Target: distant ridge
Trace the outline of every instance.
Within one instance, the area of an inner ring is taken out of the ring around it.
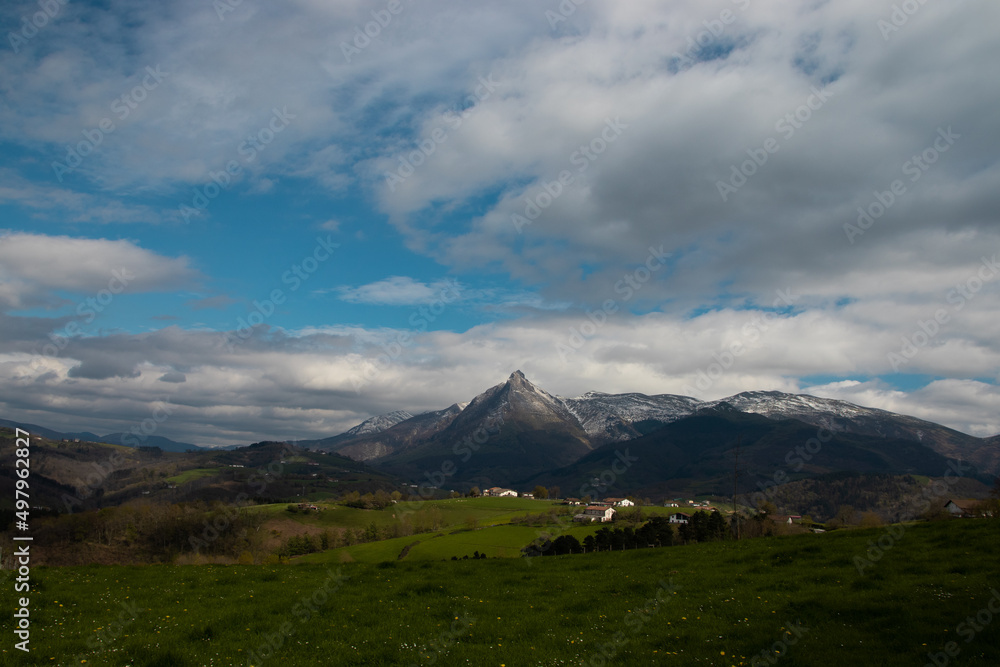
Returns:
[[[214,448],[207,448],[188,443],[178,442],[165,437],[152,435],[143,437],[128,433],[114,433],[102,436],[87,432],[60,432],[39,425],[0,419],[0,426],[14,429],[19,428],[27,430],[33,435],[39,435],[52,440],[76,440],[128,446],[135,446],[135,441],[141,446],[159,447],[162,451],[184,452],[190,449],[199,450],[210,450]]]

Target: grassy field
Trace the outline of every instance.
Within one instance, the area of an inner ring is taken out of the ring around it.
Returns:
[[[32,653],[15,657],[10,636],[2,647],[4,664],[89,665],[185,667],[194,665],[923,665],[938,653],[939,664],[1000,665],[1000,521],[973,520],[896,527],[891,546],[860,573],[855,565],[875,543],[889,544],[887,528],[562,557],[268,566],[38,568],[32,572]],[[6,572],[0,602],[15,609],[11,572]],[[437,539],[432,535],[401,539],[421,540],[421,548]],[[946,647],[959,653],[942,664]]]
[[[449,559],[453,556],[460,558],[467,555],[471,558],[476,551],[491,558],[520,558],[522,549],[537,538],[540,532],[552,532],[556,527],[540,528],[510,525],[500,525],[476,530],[452,529],[338,548],[294,558],[292,563],[331,564],[356,561],[370,563],[399,560],[399,556],[405,547],[413,545],[404,557],[408,561],[420,561]],[[598,531],[600,524],[573,526],[566,532],[581,541],[588,535]]]
[[[215,475],[219,472],[219,468],[192,468],[172,477],[168,477],[165,481],[176,484],[181,484]]]
[[[407,517],[415,520],[417,514],[433,512],[443,529],[469,525],[473,522],[478,526],[508,523],[511,519],[528,514],[537,514],[561,507],[549,501],[515,498],[458,498],[454,499],[422,501],[413,503],[403,502],[383,510],[366,510],[349,507],[336,503],[317,503],[323,511],[287,513],[288,504],[263,505],[256,508],[275,517],[290,518],[307,525],[319,527],[341,527],[364,528],[374,522],[378,526],[389,526]]]

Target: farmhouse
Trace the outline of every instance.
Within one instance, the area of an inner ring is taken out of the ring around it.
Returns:
[[[574,521],[591,522],[597,521],[604,522],[611,522],[616,511],[611,507],[599,505],[591,505],[586,507],[583,513],[574,516]]]
[[[605,503],[609,503],[613,506],[618,507],[624,507],[636,505],[633,501],[629,500],[626,498],[605,498],[603,502]]]
[[[973,499],[963,499],[957,500],[953,499],[949,499],[943,508],[954,517],[965,518],[975,516],[976,507],[980,502]]]
[[[524,492],[520,494],[520,497],[525,498],[533,499],[534,497],[533,493],[529,492]]]
[[[668,522],[672,524],[685,524],[689,523],[689,518],[686,514],[677,512],[669,515]]]
[[[517,492],[513,490],[499,487],[492,487],[487,489],[484,495],[495,497],[511,496],[515,497],[517,496]]]

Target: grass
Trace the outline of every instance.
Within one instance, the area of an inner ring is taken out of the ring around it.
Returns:
[[[18,657],[17,664],[134,666],[257,665],[602,665],[601,651],[611,655],[606,664],[749,665],[754,658],[786,641],[781,666],[922,665],[954,639],[961,654],[947,664],[994,666],[1000,663],[1000,616],[992,614],[970,638],[961,624],[984,609],[1000,583],[1000,521],[966,520],[909,526],[880,559],[860,574],[853,561],[886,534],[883,528],[578,556],[454,561],[410,560],[340,565],[38,568],[32,571],[32,652]],[[11,573],[6,571],[0,601],[9,610],[15,607]],[[422,541],[413,552],[440,539],[432,534],[399,540]],[[12,640],[1,646],[6,664],[14,664]],[[364,546],[387,548],[390,541]]]
[[[511,519],[528,513],[536,514],[560,507],[548,501],[514,498],[461,498],[457,499],[433,500],[410,503],[405,501],[384,510],[367,510],[349,507],[336,503],[316,503],[323,510],[319,512],[287,512],[288,503],[256,506],[257,510],[266,512],[277,518],[291,518],[303,524],[320,527],[338,527],[365,528],[373,522],[380,527],[393,525],[408,516],[412,521],[422,514],[433,513],[442,529],[469,525],[472,520],[479,526],[509,523]]]
[[[176,484],[182,484],[199,479],[213,476],[219,473],[219,468],[193,468],[171,477],[167,477],[165,481]]]
[[[397,559],[403,548],[417,542],[406,555],[406,561],[420,561],[450,559],[453,555],[461,558],[466,555],[472,557],[476,551],[492,558],[520,558],[521,549],[536,539],[540,531],[552,531],[556,527],[538,528],[522,526],[502,525],[478,530],[452,529],[339,548],[312,554],[294,559],[295,563],[323,563],[334,564],[351,560],[370,563]],[[597,530],[598,525],[571,528],[567,533],[575,536],[582,542],[583,538]],[[345,559],[344,553],[349,555],[351,559]]]

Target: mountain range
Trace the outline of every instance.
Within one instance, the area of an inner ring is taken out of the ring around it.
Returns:
[[[334,451],[408,479],[446,488],[531,485],[539,483],[563,485],[563,490],[583,488],[626,456],[640,459],[626,474],[616,474],[616,489],[657,493],[699,484],[704,492],[731,493],[734,468],[740,473],[741,486],[760,486],[781,469],[793,479],[842,472],[943,476],[951,461],[958,461],[967,475],[984,477],[1000,472],[1000,437],[978,438],[925,420],[837,400],[769,391],[750,391],[710,402],[679,395],[609,394],[591,391],[575,398],[556,397],[530,382],[520,370],[465,404],[414,416],[400,410],[373,418],[340,435],[296,444],[323,451]]]
[[[4,419],[0,419],[0,426],[25,429],[33,435],[39,435],[52,440],[79,440],[83,442],[92,442],[131,446],[138,442],[140,446],[157,447],[164,451],[179,452],[185,452],[189,450],[209,450],[193,444],[175,441],[162,436],[125,433],[119,432],[101,436],[90,432],[61,432],[34,424],[29,424]]]

